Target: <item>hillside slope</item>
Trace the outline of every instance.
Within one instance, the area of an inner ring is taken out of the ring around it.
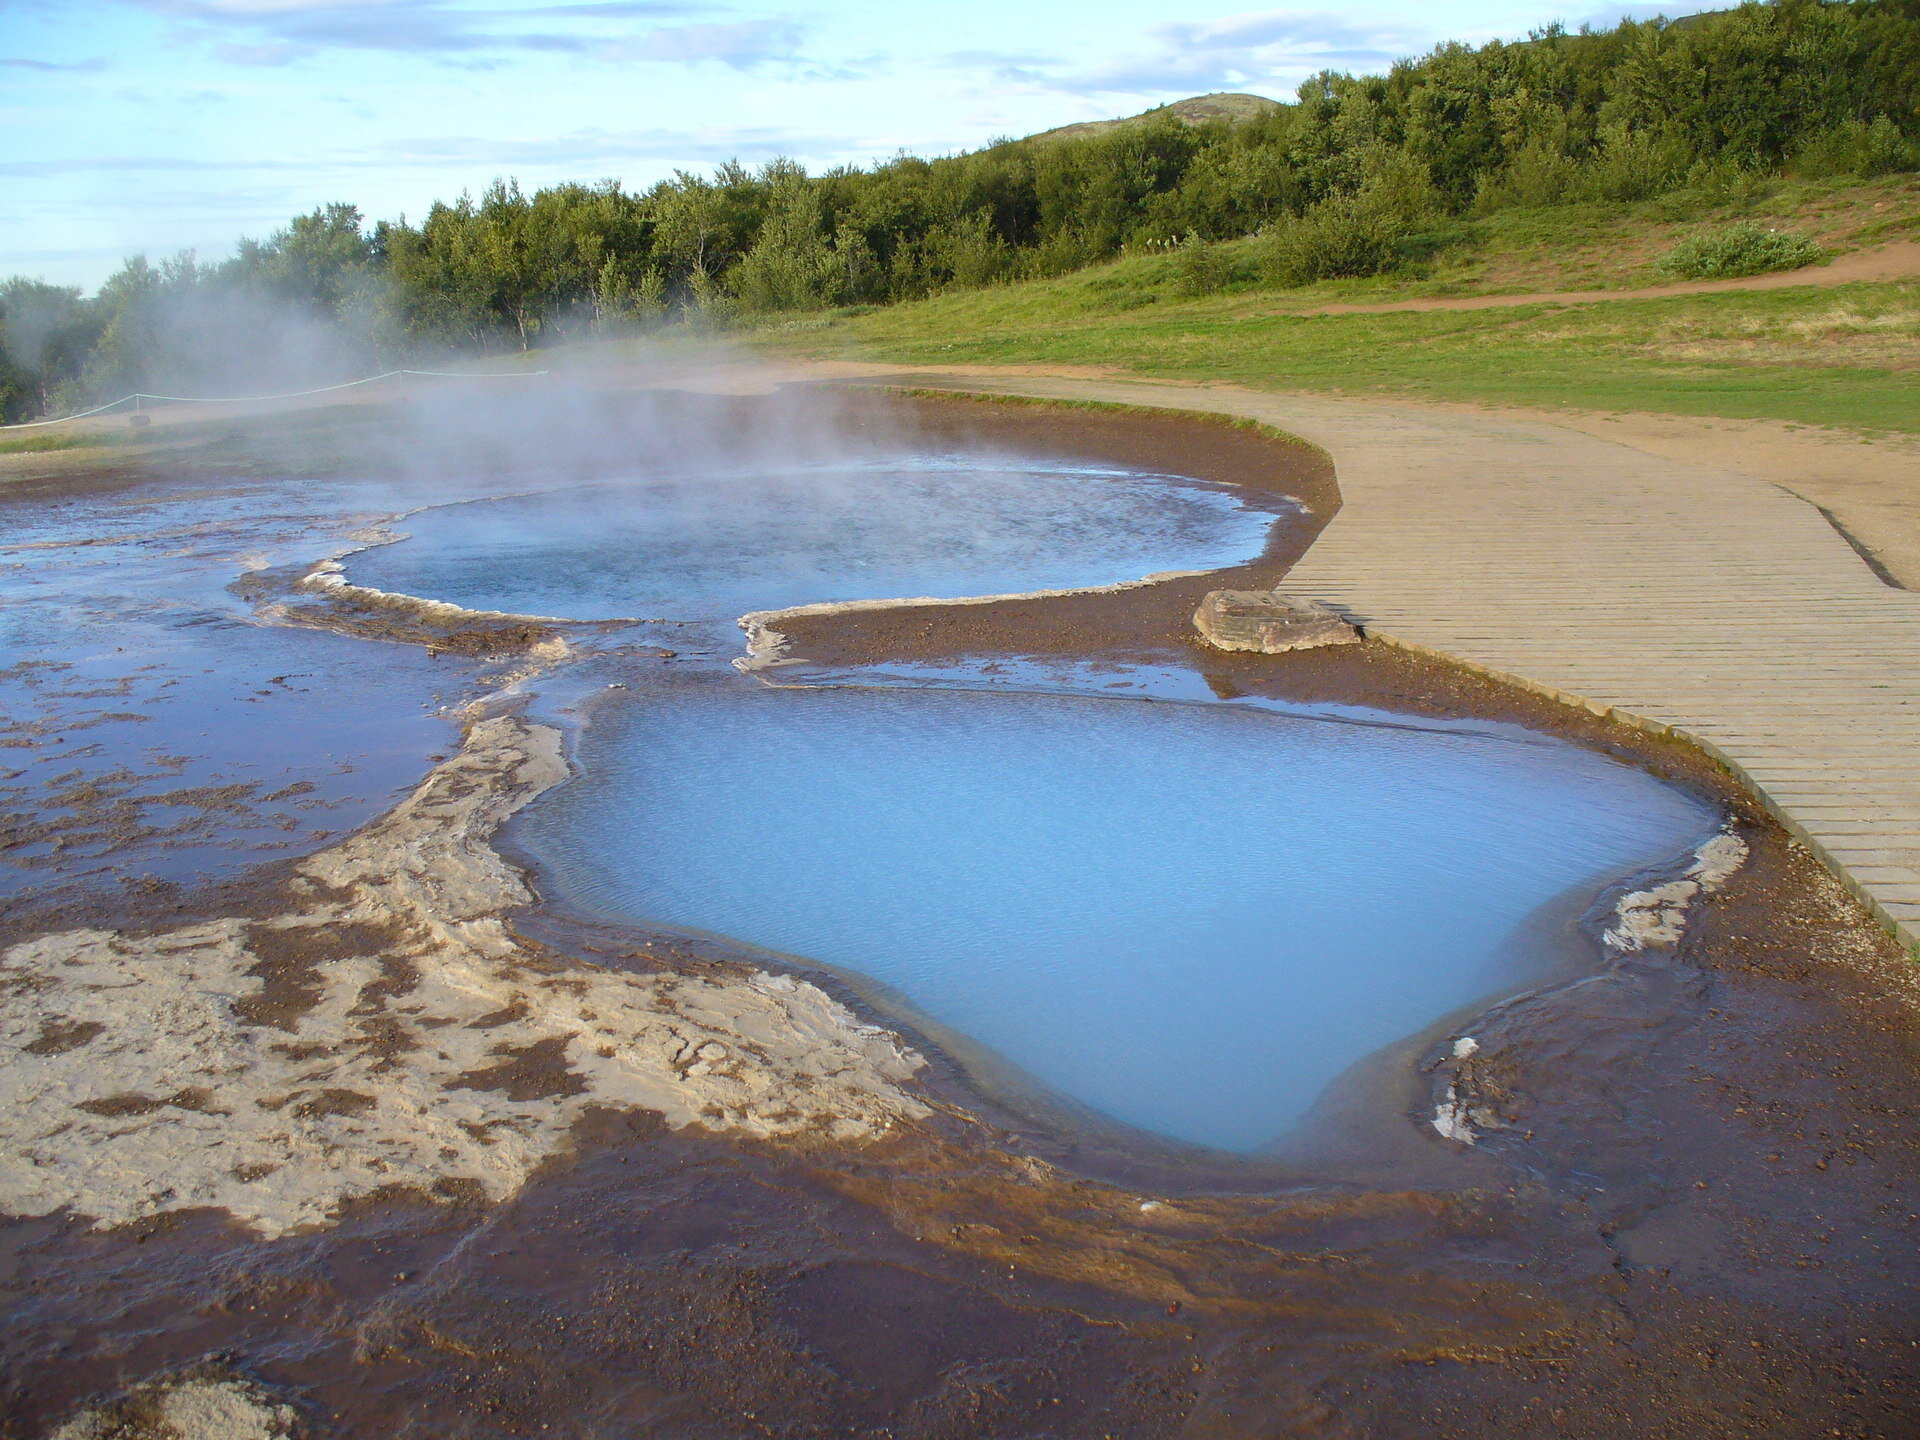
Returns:
[[[1236,124],[1282,109],[1281,102],[1254,94],[1237,92],[1214,92],[1181,100],[1131,116],[1069,124],[1025,137],[1031,141],[1085,138],[1169,118],[1194,126],[1220,120]]]
[[[1260,277],[1258,239],[1174,252],[1151,250],[1060,277],[948,293],[925,301],[787,321],[752,332],[761,344],[793,353],[887,362],[1090,367],[1192,381],[1586,410],[1756,419],[1920,435],[1920,224],[1920,178],[1906,176],[1851,184],[1778,185],[1772,193],[1722,204],[1559,207],[1486,218],[1473,235],[1415,272],[1286,288]],[[1687,234],[1754,219],[1817,239],[1835,259],[1807,270],[1731,282],[1669,283],[1657,260]]]

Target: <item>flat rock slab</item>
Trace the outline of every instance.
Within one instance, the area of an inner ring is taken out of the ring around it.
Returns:
[[[1356,627],[1326,605],[1265,591],[1221,590],[1207,593],[1194,617],[1195,627],[1207,642],[1218,649],[1272,654],[1360,641],[1361,636]]]

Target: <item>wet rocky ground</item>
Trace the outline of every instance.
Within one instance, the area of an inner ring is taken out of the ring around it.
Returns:
[[[581,1030],[594,986],[739,984],[749,962],[720,944],[578,922],[489,871],[486,826],[460,832],[459,869],[371,855],[365,825],[405,795],[473,815],[500,774],[471,768],[474,723],[512,726],[543,634],[447,645],[446,636],[255,623],[273,595],[232,594],[232,580],[318,555],[382,510],[388,474],[389,420],[355,411],[291,433],[218,432],[146,457],[15,481],[0,497],[8,538],[103,567],[55,578],[8,550],[8,583],[53,585],[63,606],[10,638],[29,667],[8,672],[10,944],[96,929],[129,965],[178,966],[166,937],[220,924],[303,936],[304,949],[251,955],[291,1011],[226,1005],[247,1044],[299,1046],[302,1007],[338,987],[341,1034],[299,1064],[359,1067],[278,1111],[316,1173],[358,1161],[368,1114],[449,1017],[478,1054],[437,1094],[477,1106],[469,1156],[485,1157],[490,1120],[566,1105],[563,1144],[534,1153],[514,1186],[457,1177],[358,1186],[325,1221],[275,1229],[163,1196],[221,1143],[215,1100],[155,1083],[88,1123],[145,1127],[153,1173],[122,1178],[158,1203],[114,1226],[68,1208],[0,1221],[0,1435],[204,1435],[825,1437],[1900,1436],[1920,1433],[1920,1120],[1914,1100],[1920,1009],[1911,960],[1720,771],[1692,751],[1370,643],[1276,658],[1200,651],[1187,621],[1205,589],[1272,584],[1310,534],[1292,531],[1239,571],[1103,595],[802,617],[781,624],[789,655],[832,666],[1050,654],[1198,668],[1215,690],[1523,722],[1631,761],[1722,805],[1749,855],[1666,948],[1612,951],[1598,941],[1618,896],[1601,896],[1540,943],[1573,947],[1558,976],[1455,1026],[1473,1051],[1428,1036],[1375,1058],[1285,1157],[1236,1161],[1058,1123],[982,1095],[933,1039],[836,991],[850,1024],[881,1023],[923,1064],[877,1136],[668,1123],[662,1110],[590,1099],[588,1052],[531,1032],[532,998],[457,1016],[429,993],[456,948],[483,981],[571,999],[552,1036]],[[1326,458],[1257,434],[1190,419],[928,401],[902,402],[929,431],[1176,470],[1296,495],[1322,517],[1338,502]],[[81,1056],[98,1037],[39,1025],[13,1039],[14,1062]],[[1449,1091],[1478,1116],[1472,1146],[1441,1138],[1430,1120]],[[411,896],[398,932],[368,922],[396,916],[388,876]],[[8,1008],[46,993],[21,969]]]

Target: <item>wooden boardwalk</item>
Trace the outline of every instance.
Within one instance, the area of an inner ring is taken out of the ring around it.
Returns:
[[[1643,726],[1682,733],[1721,760],[1912,949],[1920,950],[1920,594],[1884,584],[1815,508],[1778,487],[1738,473],[1675,462],[1541,421],[1427,407],[1121,381],[1025,378],[941,378],[958,388],[1234,413],[1275,424],[1323,445],[1335,458],[1345,507],[1280,588],[1340,608],[1381,639],[1460,660],[1478,669]]]

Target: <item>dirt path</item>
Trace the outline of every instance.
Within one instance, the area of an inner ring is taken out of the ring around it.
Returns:
[[[1920,242],[1900,241],[1838,257],[1827,265],[1738,279],[1683,282],[1641,288],[1491,295],[1445,298],[1437,297],[1375,303],[1333,304],[1286,313],[1324,315],[1438,311],[1462,311],[1535,305],[1568,306],[1609,301],[1648,299],[1737,291],[1760,291],[1799,287],[1834,287],[1848,284],[1896,281],[1920,277]]]

